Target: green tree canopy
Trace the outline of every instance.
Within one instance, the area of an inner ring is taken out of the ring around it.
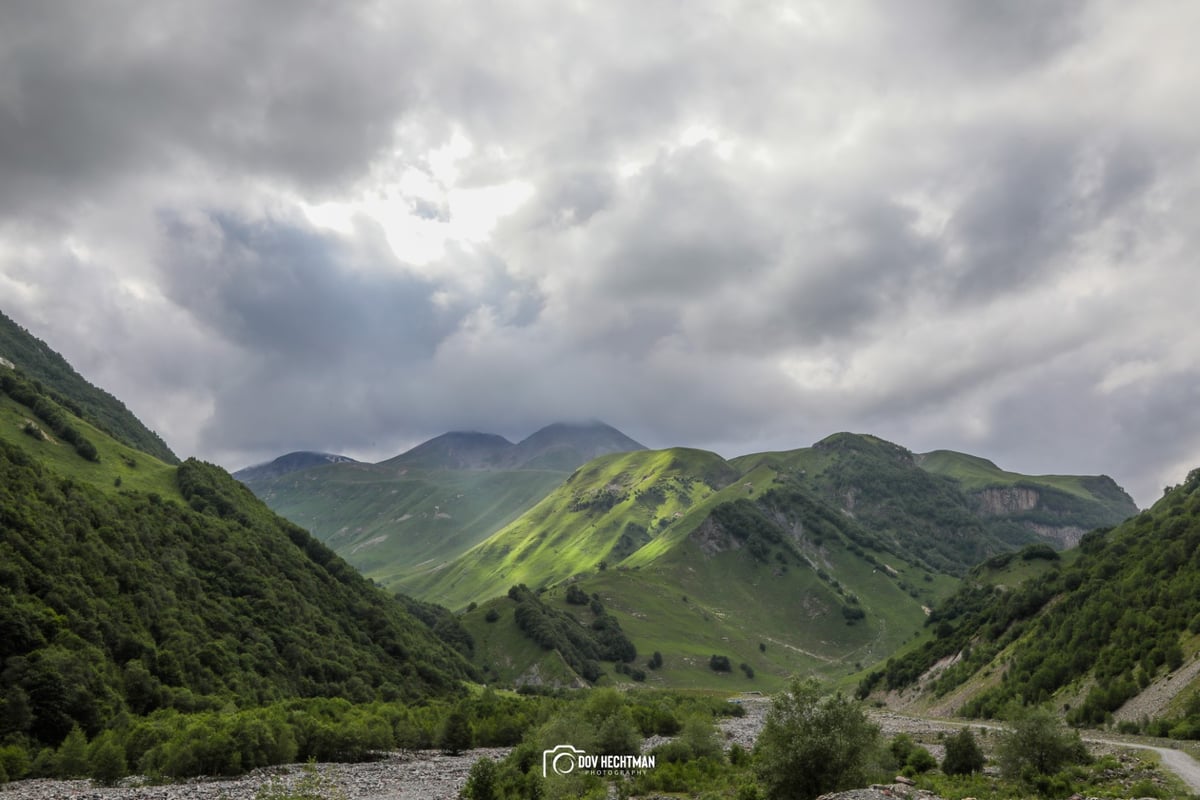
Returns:
[[[869,722],[863,710],[856,703],[841,695],[825,696],[816,682],[795,680],[789,689],[775,698],[755,749],[759,778],[770,800],[810,800],[824,793],[855,787],[866,781],[871,761],[879,745],[879,728]]]

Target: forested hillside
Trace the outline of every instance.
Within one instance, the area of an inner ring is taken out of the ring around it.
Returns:
[[[159,708],[204,709],[231,702],[254,705],[285,697],[342,696],[366,701],[377,697],[411,699],[449,692],[469,670],[463,660],[308,533],[274,516],[220,469],[191,459],[178,468],[178,483],[187,506],[149,494],[106,496],[90,486],[56,476],[10,445],[0,441],[0,649],[1,736],[18,732],[41,744],[57,744],[76,724],[92,735],[122,711],[144,714]]]
[[[1102,724],[1145,687],[1195,660],[1200,640],[1200,473],[1198,469],[1149,509],[1112,530],[1097,530],[1084,537],[1074,562],[1055,566],[1014,589],[973,580],[935,609],[929,620],[936,637],[919,649],[892,660],[859,687],[862,694],[877,688],[903,688],[922,680],[926,691],[942,696],[978,675],[1002,674],[1000,681],[981,681],[960,709],[970,716],[996,716],[1010,703],[1031,704],[1052,700],[1066,709],[1068,720],[1081,724]],[[1154,726],[1155,732],[1200,736],[1200,704],[1185,699]]]
[[[88,382],[60,355],[0,311],[0,357],[6,358],[29,377],[39,382],[51,398],[121,442],[170,464],[178,463],[178,459],[161,438],[149,429],[114,396]]]

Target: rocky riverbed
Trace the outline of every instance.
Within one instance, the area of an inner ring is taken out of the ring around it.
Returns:
[[[436,751],[398,752],[378,762],[351,764],[318,764],[318,771],[342,789],[349,800],[450,800],[457,797],[472,764],[480,757],[502,758],[508,753],[507,749],[476,749],[457,756],[448,756]],[[262,788],[271,784],[291,787],[304,777],[304,771],[298,764],[286,767],[261,769],[231,780],[200,780],[178,784],[102,788],[93,786],[90,781],[25,780],[0,787],[0,800],[253,800]]]
[[[454,757],[435,751],[407,751],[394,753],[379,761],[367,763],[318,765],[319,774],[339,787],[349,800],[454,800],[462,788],[473,763],[481,756],[501,760],[510,752],[506,749],[476,749]],[[170,785],[136,785],[136,779],[122,786],[108,788],[93,786],[90,781],[26,780],[0,786],[0,800],[253,800],[263,788],[271,785],[293,787],[305,776],[300,764],[256,771],[232,780],[200,780]],[[936,735],[961,729],[955,723],[919,719],[877,710],[871,716],[887,737],[906,731],[940,758],[943,752]],[[747,749],[753,748],[771,703],[768,698],[752,696],[739,700],[746,712],[744,716],[722,719],[719,724],[728,745],[736,743]],[[862,789],[827,796],[831,800],[874,800],[888,797],[915,800],[939,800],[932,795],[899,783]],[[1138,744],[1090,739],[1093,750],[1109,751]],[[644,751],[666,740],[660,736],[645,740]],[[986,741],[996,732],[972,725]],[[1186,758],[1185,754],[1156,749],[1162,754]]]
[[[507,755],[508,749],[476,749],[457,756],[449,756],[436,751],[409,751],[396,753],[381,761],[355,764],[318,764],[319,773],[336,783],[350,800],[450,800],[458,796],[472,764],[481,756],[500,760]],[[300,765],[257,770],[233,780],[199,780],[178,784],[137,786],[129,785],[107,788],[93,786],[90,781],[24,780],[0,787],[0,800],[253,800],[263,787],[274,783],[291,787],[304,776]],[[728,744],[737,743],[748,749],[752,748],[770,703],[767,698],[751,697],[741,702],[747,713],[742,717],[727,718],[719,722]],[[666,740],[656,737],[646,740],[644,750]]]

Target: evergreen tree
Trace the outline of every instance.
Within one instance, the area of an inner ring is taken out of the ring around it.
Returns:
[[[473,735],[467,714],[459,707],[450,713],[445,722],[438,740],[438,746],[445,754],[456,755],[472,747],[473,741]]]
[[[83,777],[88,774],[88,754],[86,736],[77,724],[71,730],[59,746],[56,756],[55,771],[58,776],[64,778],[72,778]]]

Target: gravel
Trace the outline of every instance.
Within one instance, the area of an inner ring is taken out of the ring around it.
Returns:
[[[435,751],[398,752],[378,762],[351,764],[319,764],[318,770],[337,784],[350,800],[453,800],[464,784],[471,765],[482,756],[499,760],[506,756],[509,749],[474,749],[454,757]],[[86,780],[69,781],[31,780],[19,781],[0,787],[0,800],[252,800],[262,787],[269,785],[273,780],[288,786],[294,785],[304,774],[301,765],[255,770],[239,778],[224,780],[197,780],[179,784],[101,788]]]

